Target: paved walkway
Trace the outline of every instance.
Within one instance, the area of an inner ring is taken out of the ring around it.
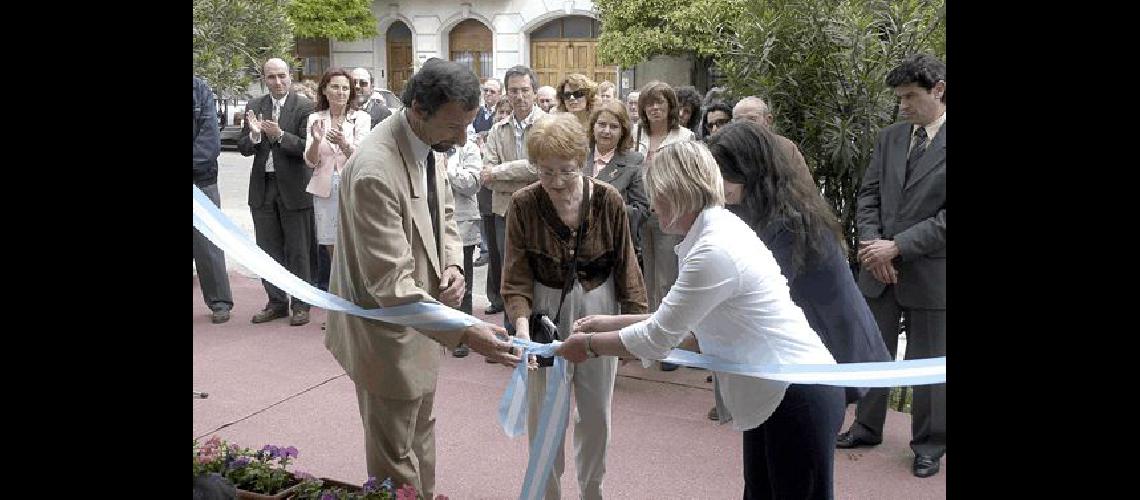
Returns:
[[[236,304],[230,323],[212,325],[195,277],[193,293],[193,390],[210,393],[207,399],[193,401],[193,437],[217,436],[256,449],[265,444],[294,445],[301,451],[295,469],[360,484],[366,479],[363,436],[352,383],[323,346],[324,311],[314,308],[310,325],[290,328],[286,318],[255,326],[248,321],[266,301],[260,281],[231,269],[231,283]],[[672,498],[739,499],[742,491],[740,434],[705,418],[712,403],[711,384],[704,382],[707,372],[684,368],[671,372],[644,369],[634,362],[620,368],[613,403],[613,434],[608,456],[605,490],[607,498],[650,499]],[[526,438],[507,438],[497,425],[497,405],[510,371],[507,367],[487,364],[476,354],[457,360],[441,350],[442,361],[436,400],[437,490],[453,499],[516,499],[526,469]],[[945,499],[946,458],[939,475],[921,480],[910,475],[909,415],[890,411],[884,443],[875,449],[836,450],[836,499]],[[578,498],[571,444],[562,485],[565,498]],[[476,273],[477,286],[482,283],[485,266]],[[480,314],[487,302],[480,296],[476,308]]]

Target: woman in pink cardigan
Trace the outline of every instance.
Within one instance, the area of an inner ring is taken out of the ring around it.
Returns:
[[[368,113],[353,109],[349,104],[355,102],[356,87],[352,86],[349,73],[339,67],[324,72],[318,87],[318,101],[316,110],[308,116],[308,132],[304,157],[306,164],[315,170],[305,191],[314,195],[313,204],[318,245],[325,246],[331,256],[336,239],[338,202],[338,188],[341,172],[345,164],[370,129],[371,119]]]

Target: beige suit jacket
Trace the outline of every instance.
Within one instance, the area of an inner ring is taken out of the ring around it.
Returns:
[[[462,267],[462,246],[454,219],[454,201],[446,170],[446,163],[437,156],[435,181],[438,195],[440,226],[439,234],[433,234],[426,192],[422,187],[423,168],[413,155],[411,145],[406,135],[407,123],[401,116],[381,122],[364,140],[359,149],[346,164],[341,180],[338,230],[339,240],[335,247],[329,291],[365,309],[395,306],[421,301],[437,301],[441,271],[450,266]],[[390,399],[416,399],[435,390],[441,344],[454,348],[459,342],[459,335],[428,333],[398,325],[329,311],[325,345],[356,384],[377,396]],[[442,238],[441,252],[436,252],[436,238]]]
[[[513,116],[507,119],[494,124],[487,135],[484,156],[484,163],[492,166],[492,179],[487,187],[492,190],[492,213],[504,217],[514,192],[537,181],[538,177],[537,169],[528,162],[525,147],[525,141],[534,122],[547,114],[535,105],[531,113],[523,122],[523,148],[520,156],[517,146],[514,130]]]

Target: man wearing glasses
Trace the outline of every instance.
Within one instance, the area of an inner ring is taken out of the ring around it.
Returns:
[[[487,295],[492,302],[491,307],[485,310],[485,314],[496,314],[504,311],[500,290],[500,282],[506,235],[506,212],[514,192],[538,180],[537,170],[529,163],[524,143],[533,123],[546,114],[535,104],[538,78],[533,70],[525,66],[515,66],[507,71],[504,78],[513,113],[509,119],[493,125],[487,134],[484,155],[484,166],[481,176],[482,184],[492,191],[492,224],[485,223],[484,228],[488,241],[492,243],[490,265],[488,272]],[[508,330],[513,330],[512,325],[507,324]]]
[[[493,78],[489,78],[484,83],[482,87],[482,94],[484,106],[480,108],[472,124],[476,132],[485,137],[487,131],[489,131],[495,122],[495,109],[502,96],[500,82]]]
[[[392,114],[383,101],[371,99],[374,81],[369,71],[361,66],[353,70],[351,74],[353,79],[352,83],[357,89],[357,106],[371,116],[371,127],[374,128],[383,120]]]

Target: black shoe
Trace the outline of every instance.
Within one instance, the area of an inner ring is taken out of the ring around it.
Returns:
[[[489,260],[484,256],[480,256],[480,257],[476,259],[473,263],[474,268],[475,267],[479,267],[483,266],[487,264]]]
[[[716,408],[714,405],[709,411],[707,415],[709,420],[717,421],[719,420],[719,416]]]
[[[860,437],[856,436],[849,430],[842,433],[837,437],[836,443],[836,447],[840,449],[846,449],[862,447],[868,447],[875,446],[881,443],[881,441],[873,441]]]
[[[215,324],[226,323],[230,318],[230,312],[227,308],[227,310],[216,310],[212,311],[211,322]]]
[[[452,356],[456,358],[461,358],[466,357],[469,353],[469,349],[466,345],[461,345],[453,351]]]
[[[484,310],[484,314],[496,314],[500,313],[504,311],[503,305],[498,305],[492,304],[491,306]]]
[[[913,473],[916,477],[923,478],[932,476],[938,473],[940,469],[940,459],[920,454],[915,456],[914,462],[912,468]]]
[[[676,371],[679,365],[671,363],[664,362],[660,362],[660,371]]]
[[[250,321],[255,324],[267,322],[277,319],[287,317],[289,313],[285,310],[277,310],[266,308],[256,314]]]
[[[306,324],[310,322],[310,316],[308,310],[298,310],[294,311],[290,319],[290,326],[301,326]]]

